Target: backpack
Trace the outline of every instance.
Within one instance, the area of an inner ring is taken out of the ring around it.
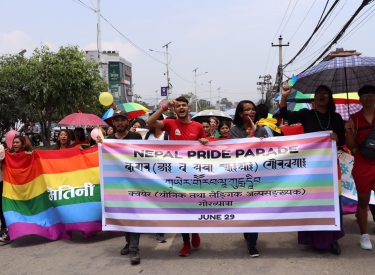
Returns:
[[[359,150],[361,155],[367,158],[371,159],[375,159],[375,125],[371,126],[367,126],[358,128],[357,131],[368,129],[372,129],[371,130],[366,136],[361,145],[358,144]]]
[[[164,135],[164,140],[169,140],[169,136],[167,132],[165,130]],[[151,133],[149,132],[147,132],[144,139],[147,140],[148,140]]]

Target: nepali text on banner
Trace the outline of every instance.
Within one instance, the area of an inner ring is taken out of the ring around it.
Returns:
[[[85,237],[101,232],[101,213],[99,164],[97,148],[84,149],[74,148],[63,150],[35,150],[30,156],[24,153],[16,154],[6,153],[4,169],[3,211],[11,240],[22,236],[35,234],[53,240],[70,238],[71,231],[81,231]]]
[[[340,230],[337,170],[337,149],[328,132],[322,132],[295,136],[260,139],[241,139],[211,142],[206,145],[193,141],[169,141],[105,140],[99,148],[100,157],[103,230],[118,230],[143,233],[219,233],[242,232],[271,232],[317,230]]]

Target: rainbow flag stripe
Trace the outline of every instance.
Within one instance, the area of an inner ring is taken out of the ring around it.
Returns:
[[[11,240],[27,235],[36,234],[52,240],[63,239],[69,239],[72,231],[80,231],[87,237],[101,231],[101,207],[100,182],[97,146],[84,150],[74,148],[63,150],[35,150],[31,155],[6,153],[4,169],[3,211]]]
[[[169,141],[168,143],[157,141],[131,141],[105,140],[99,149],[102,186],[103,230],[120,230],[132,232],[199,233],[264,232],[318,230],[340,230],[337,171],[337,156],[336,147],[329,136],[329,131],[309,134],[263,139],[241,139],[220,141],[202,145],[198,142]]]

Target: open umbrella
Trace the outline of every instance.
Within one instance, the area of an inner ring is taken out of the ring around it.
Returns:
[[[214,117],[218,118],[220,121],[225,120],[229,121],[233,119],[226,113],[222,111],[218,110],[213,110],[209,109],[211,110],[206,110],[199,112],[194,115],[192,119],[195,121],[199,121],[198,122],[205,118]]]
[[[99,117],[93,114],[81,113],[73,113],[63,118],[58,124],[60,126],[108,126],[106,122],[105,122]]]
[[[328,61],[324,61],[312,67],[305,72],[299,75],[297,80],[293,87],[295,89],[300,91],[305,94],[313,94],[319,85],[325,85],[331,88],[333,94],[347,92],[347,102],[349,102],[349,91],[358,91],[363,85],[371,85],[375,86],[375,57],[346,56],[348,57],[337,57]],[[350,111],[348,105],[348,113]]]
[[[149,111],[147,108],[137,103],[123,103],[115,106],[118,108],[116,109],[121,110],[125,110],[128,114],[128,119],[130,120],[138,117],[148,113]],[[114,112],[110,107],[102,117],[103,120],[107,120],[111,118]]]

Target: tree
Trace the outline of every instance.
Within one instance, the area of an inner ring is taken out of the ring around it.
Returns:
[[[32,102],[28,102],[24,96],[24,86],[23,70],[26,60],[22,54],[18,54],[16,55],[5,55],[0,57],[0,127],[3,131],[7,131],[20,119],[24,120],[27,118],[34,119]]]
[[[233,108],[232,107],[233,103],[227,100],[229,99],[226,98],[222,98],[220,103],[223,104],[225,104],[227,109]]]
[[[148,108],[148,104],[142,101],[136,101],[138,100],[134,101],[134,102],[143,106],[147,108]]]
[[[66,115],[81,110],[81,111],[100,115],[105,111],[104,107],[99,104],[98,97],[101,91],[108,91],[108,85],[100,76],[96,64],[86,60],[84,52],[79,50],[78,46],[73,46],[61,47],[57,53],[51,52],[47,46],[43,46],[39,49],[35,49],[32,56],[27,61],[27,65],[23,74],[26,81],[24,88],[27,102],[32,102],[35,108],[35,114],[42,127],[42,131],[46,133],[46,137],[45,144],[49,144],[50,138],[50,128],[53,117],[60,119]]]

